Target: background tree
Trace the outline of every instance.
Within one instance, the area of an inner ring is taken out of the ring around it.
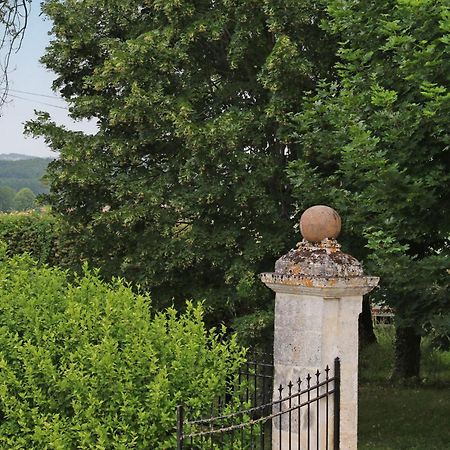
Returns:
[[[34,193],[28,188],[21,188],[15,195],[13,199],[13,209],[17,211],[24,211],[32,209],[36,207],[35,201],[36,197]]]
[[[55,158],[49,158],[25,157],[19,160],[15,160],[5,159],[10,155],[0,155],[0,186],[7,186],[17,191],[24,187],[28,187],[37,195],[48,192],[48,188],[47,183],[43,180],[48,164]]]
[[[5,212],[11,211],[13,209],[14,197],[16,193],[13,188],[6,186],[2,186],[4,187],[0,187],[0,211]]]
[[[57,127],[45,113],[29,125],[29,131],[38,136],[44,136],[52,148],[60,152],[60,158],[50,165],[51,192],[49,198],[54,212],[62,217],[67,248],[73,249],[73,261],[89,260],[106,274],[119,274],[152,290],[154,300],[161,306],[188,297],[208,299],[207,306],[215,321],[225,320],[269,308],[271,293],[255,278],[258,273],[272,268],[274,259],[295,243],[290,220],[291,200],[285,172],[287,162],[296,158],[297,145],[288,146],[279,138],[288,114],[302,108],[302,93],[315,89],[317,80],[332,76],[334,46],[319,25],[325,11],[317,2],[241,0],[96,1],[47,0],[43,9],[53,22],[53,39],[43,62],[58,75],[54,85],[71,105],[73,118],[95,118],[98,122],[98,134],[91,136]],[[257,323],[268,324],[263,313]]]
[[[306,110],[293,118],[293,127],[289,137],[302,146],[298,160],[291,163],[289,173],[299,211],[311,203],[329,203],[342,213],[346,243],[353,253],[365,259],[370,272],[381,275],[381,287],[376,298],[395,308],[397,329],[395,378],[419,376],[420,336],[441,324],[449,324],[449,286],[448,282],[450,222],[450,146],[449,124],[450,100],[450,12],[448,1],[432,0],[399,1],[383,0],[375,2],[330,1],[328,7],[330,17],[325,27],[343,43],[339,50],[338,83],[325,83],[317,94],[311,96]]]

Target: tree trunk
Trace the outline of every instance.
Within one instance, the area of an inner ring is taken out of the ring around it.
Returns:
[[[364,297],[362,305],[362,311],[359,317],[359,345],[360,349],[377,342],[376,336],[374,332],[371,311],[370,299]]]
[[[421,336],[416,333],[414,327],[396,327],[395,350],[395,355],[394,370],[391,379],[394,381],[398,381],[413,378],[419,378],[420,370],[420,348]]]

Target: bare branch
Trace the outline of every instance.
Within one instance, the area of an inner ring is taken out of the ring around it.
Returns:
[[[9,67],[12,55],[20,50],[27,25],[31,2],[31,0],[0,0],[0,111],[7,99],[8,95],[8,89],[9,85],[8,74]]]

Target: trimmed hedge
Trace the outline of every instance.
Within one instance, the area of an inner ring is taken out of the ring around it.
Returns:
[[[33,258],[41,264],[46,263],[51,265],[56,264],[57,245],[56,230],[56,219],[49,212],[29,211],[28,212],[0,213],[0,240],[6,242],[8,247],[7,252],[9,256],[25,253],[29,253]]]
[[[84,268],[84,273],[72,283],[67,283],[66,272],[56,268],[40,267],[26,255],[8,258],[4,246],[0,253],[0,448],[15,449],[144,449],[163,450],[175,448],[175,406],[182,401],[196,410],[211,403],[217,394],[225,389],[225,380],[229,380],[243,361],[243,350],[238,346],[234,337],[225,342],[224,331],[205,330],[202,307],[188,304],[186,313],[178,315],[172,308],[160,313],[151,313],[149,297],[136,295],[120,279],[108,284],[101,281],[97,273]]]

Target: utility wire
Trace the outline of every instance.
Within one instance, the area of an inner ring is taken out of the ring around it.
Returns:
[[[49,98],[55,100],[63,100],[61,97],[53,96],[42,94],[31,92],[17,90],[9,88],[9,92],[15,92],[15,93],[31,95],[41,97]]]
[[[29,99],[11,94],[8,94],[10,98],[11,97],[17,99],[18,99],[36,104],[39,104],[56,108],[64,110],[68,110],[68,108],[48,103]]]

